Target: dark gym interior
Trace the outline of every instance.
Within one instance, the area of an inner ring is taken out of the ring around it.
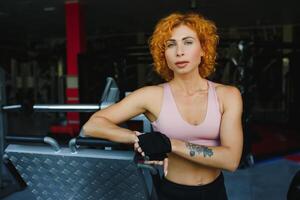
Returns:
[[[5,150],[10,142],[6,137],[15,136],[37,138],[50,137],[55,139],[63,147],[67,147],[70,140],[79,135],[81,127],[96,109],[90,112],[38,109],[35,105],[55,105],[74,104],[92,105],[101,108],[108,77],[112,77],[118,87],[120,100],[129,92],[145,86],[164,82],[153,70],[153,61],[149,50],[148,41],[158,20],[173,12],[197,12],[215,22],[220,39],[218,46],[216,71],[209,77],[210,81],[236,86],[242,94],[244,106],[243,114],[244,146],[242,159],[238,169],[235,173],[224,172],[227,191],[230,200],[277,200],[288,199],[288,193],[293,184],[298,184],[298,196],[300,183],[296,181],[296,174],[300,168],[299,98],[300,92],[299,70],[300,62],[300,19],[299,4],[297,0],[279,1],[264,1],[254,0],[250,1],[184,0],[175,1],[167,0],[162,1],[154,0],[143,1],[139,0],[123,1],[75,0],[1,0],[0,5],[0,95],[1,112],[0,119],[0,156],[5,155]],[[51,189],[44,194],[40,194],[23,181],[24,177],[17,176],[18,172],[12,172],[7,166],[7,161],[0,161],[0,199],[10,200],[21,199],[51,199]],[[143,121],[130,121],[124,125],[133,130],[143,130]],[[65,196],[57,199],[83,199],[88,196],[79,197]]]

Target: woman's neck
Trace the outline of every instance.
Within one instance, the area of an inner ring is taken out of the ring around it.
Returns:
[[[198,74],[197,75],[193,74],[192,76],[192,74],[189,76],[175,76],[170,82],[170,83],[174,90],[179,91],[185,95],[190,96],[195,94],[196,93],[200,92],[207,91],[208,87],[207,82],[207,80],[203,78]]]

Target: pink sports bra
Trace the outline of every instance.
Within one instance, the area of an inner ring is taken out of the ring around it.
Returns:
[[[220,130],[221,114],[219,110],[219,104],[213,82],[208,81],[208,102],[206,114],[205,119],[201,123],[197,125],[193,125],[185,121],[181,116],[178,110],[170,87],[168,83],[163,84],[164,93],[162,105],[161,110],[157,119],[157,120],[151,123],[154,131],[158,131],[164,134],[170,138],[178,139],[184,141],[196,144],[208,146],[216,146],[220,145]]]

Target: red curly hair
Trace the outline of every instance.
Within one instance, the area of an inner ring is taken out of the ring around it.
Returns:
[[[171,36],[172,30],[180,25],[185,25],[195,31],[199,39],[200,43],[205,55],[202,58],[201,62],[199,66],[199,72],[200,76],[205,78],[211,74],[214,70],[215,63],[216,57],[216,49],[219,39],[217,33],[217,29],[215,25],[212,21],[206,19],[202,16],[198,14],[194,13],[183,14],[179,13],[174,13],[160,20],[156,26],[154,31],[149,41],[150,51],[152,55],[154,62],[154,69],[161,77],[167,81],[171,80],[174,76],[173,71],[168,68],[165,57],[165,52],[166,42]]]

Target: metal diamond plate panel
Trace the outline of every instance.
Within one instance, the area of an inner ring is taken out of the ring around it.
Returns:
[[[7,152],[8,157],[12,162],[30,188],[37,200],[128,200],[139,200],[148,199],[148,194],[143,176],[140,170],[134,162],[126,160],[119,160],[92,158],[69,156],[37,154],[11,152]]]

